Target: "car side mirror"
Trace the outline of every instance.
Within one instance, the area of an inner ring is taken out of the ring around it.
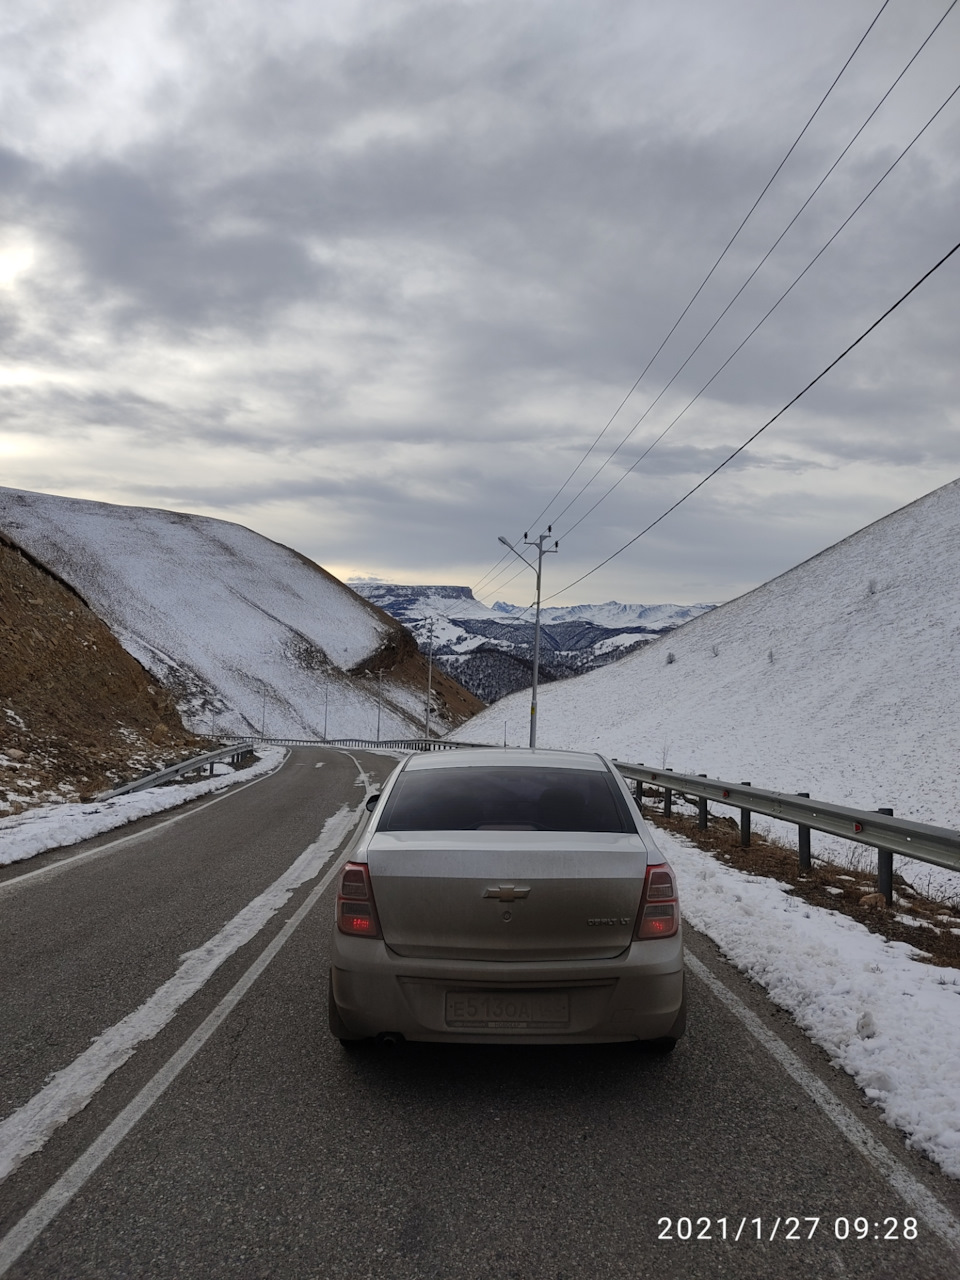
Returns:
[[[382,793],[376,793],[369,796],[366,801],[365,806],[368,812],[373,810],[380,799]]]

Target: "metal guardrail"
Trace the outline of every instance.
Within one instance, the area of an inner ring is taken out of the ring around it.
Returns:
[[[372,747],[390,748],[422,752],[455,750],[465,748],[475,748],[483,744],[454,742],[438,739],[402,739],[377,741],[369,739],[336,739],[328,741],[327,745],[339,746]]]
[[[750,814],[756,813],[798,825],[801,867],[810,867],[809,832],[815,830],[878,849],[878,889],[892,902],[892,858],[895,853],[953,871],[960,871],[960,831],[893,817],[892,810],[869,811],[811,799],[805,795],[764,790],[743,782],[738,784],[665,769],[649,769],[642,764],[630,764],[614,760],[615,766],[624,777],[664,790],[664,815],[670,816],[673,792],[696,796],[699,801],[699,823],[701,830],[707,827],[707,801],[741,809],[741,844],[750,845]]]
[[[484,744],[454,742],[441,739],[384,739],[380,740],[355,738],[321,739],[266,737],[257,736],[253,741],[258,743],[291,747],[328,747],[342,746],[351,747],[397,749],[412,751],[442,751],[466,748],[475,748]]]
[[[93,797],[95,801],[102,801],[155,786],[188,773],[195,772],[209,766],[211,771],[213,764],[228,758],[237,764],[243,756],[252,752],[254,745],[252,740],[246,739],[147,775],[112,790],[100,793]]]
[[[741,844],[749,847],[753,812],[798,826],[798,860],[802,869],[811,867],[810,832],[815,830],[874,848],[878,851],[878,889],[892,902],[892,858],[897,854],[960,873],[960,831],[893,817],[892,809],[869,811],[812,799],[804,793],[787,793],[755,788],[748,782],[735,783],[615,760],[614,764],[623,777],[638,782],[638,803],[642,804],[642,785],[655,786],[664,792],[664,816],[671,816],[673,793],[696,797],[699,802],[699,827],[708,829],[708,801],[740,809]],[[261,737],[233,740],[229,745],[151,774],[94,797],[97,802],[151,787],[209,766],[228,757],[237,762],[258,743],[294,747],[346,747],[400,749],[408,751],[439,751],[484,748],[490,745],[435,739],[308,739]]]

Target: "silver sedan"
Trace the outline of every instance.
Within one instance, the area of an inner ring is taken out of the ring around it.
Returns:
[[[474,1043],[583,1043],[646,1041],[668,1050],[685,1031],[682,933],[675,876],[658,849],[622,777],[604,757],[585,753],[490,748],[411,756],[388,779],[340,874],[330,976],[329,1027],[346,1047],[374,1039]]]

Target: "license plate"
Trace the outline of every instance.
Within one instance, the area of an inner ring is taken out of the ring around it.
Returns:
[[[458,1028],[512,1029],[520,1030],[527,1029],[561,1028],[569,1024],[569,1000],[567,992],[515,991],[511,992],[447,991],[446,996],[446,1026]]]

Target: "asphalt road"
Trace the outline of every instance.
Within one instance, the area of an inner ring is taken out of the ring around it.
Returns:
[[[69,1068],[97,1037],[140,1007],[177,972],[183,953],[200,949],[314,844],[317,869],[92,1096],[0,1185],[0,1274],[13,1278],[228,1277],[515,1280],[604,1280],[615,1277],[903,1277],[909,1280],[955,1280],[959,1257],[915,1207],[931,1191],[944,1208],[944,1231],[960,1239],[960,1187],[902,1145],[852,1087],[702,936],[686,931],[692,960],[689,1033],[673,1055],[661,1058],[632,1048],[412,1047],[347,1054],[326,1031],[326,965],[333,887],[316,892],[346,841],[346,823],[323,825],[363,799],[366,781],[384,777],[393,761],[374,754],[300,750],[276,774],[168,821],[151,820],[131,838],[90,841],[97,854],[36,877],[37,860],[0,884],[4,984],[0,996],[2,1116],[21,1115],[52,1074]],[[833,1092],[841,1114],[865,1127],[875,1155],[867,1159],[782,1065],[788,1058]],[[777,1060],[759,1035],[774,1036],[786,1055]],[[856,1240],[858,1216],[868,1222],[867,1239]]]

